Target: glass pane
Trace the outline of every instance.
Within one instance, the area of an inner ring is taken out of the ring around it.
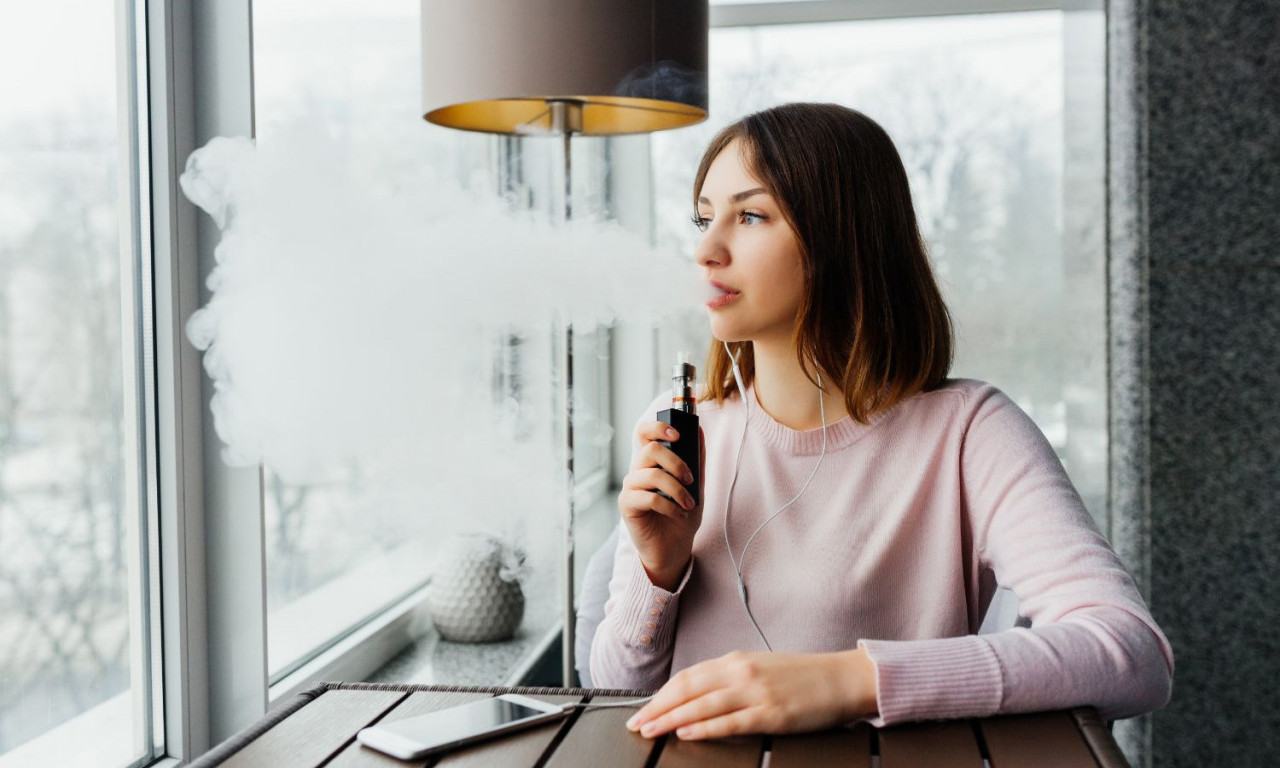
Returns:
[[[422,121],[420,103],[419,0],[335,0],[323,3],[261,0],[253,4],[256,130],[259,141],[268,142],[305,124],[325,132],[346,166],[380,190],[393,194],[425,177],[457,176],[462,182],[487,163],[487,137],[433,127]],[[425,535],[423,520],[430,506],[411,494],[392,490],[393,483],[370,479],[370,468],[355,463],[341,471],[307,484],[288,482],[269,466],[265,467],[265,504],[269,672],[273,682],[425,583],[430,573],[435,542]]]
[[[139,544],[144,512],[137,495],[137,402],[131,356],[141,330],[121,320],[135,274],[121,272],[122,252],[132,253],[131,232],[119,225],[137,216],[128,176],[138,170],[121,165],[122,149],[137,139],[120,131],[118,84],[134,77],[131,50],[117,51],[117,4],[80,0],[76,2],[5,4],[0,12],[0,136],[0,765],[123,766],[151,756],[145,582]]]
[[[324,3],[260,0],[253,5],[256,131],[263,145],[302,126],[324,132],[333,142],[342,163],[382,193],[414,192],[425,178],[451,178],[469,187],[491,186],[502,193],[510,206],[560,216],[563,162],[559,141],[513,140],[434,127],[422,121],[419,0],[330,0]],[[266,466],[265,504],[268,584],[268,652],[271,677],[275,681],[354,626],[421,585],[430,574],[441,528],[473,523],[455,508],[444,510],[420,493],[391,490],[398,482],[382,468],[356,464],[316,482],[298,484]],[[544,361],[550,359],[551,334],[507,336],[498,327],[475,347],[492,346],[495,413],[514,416],[514,442],[556,430]],[[607,488],[609,449],[608,328],[575,328],[576,477],[593,480],[593,495]],[[573,217],[610,217],[607,183],[609,144],[605,139],[575,139],[573,147]],[[542,550],[556,542],[535,524],[527,535],[543,537]],[[506,516],[524,527],[527,523],[514,506]],[[549,621],[549,612],[527,611],[532,620]],[[440,368],[437,376],[457,375],[458,369]]]
[[[1060,454],[1097,519],[1105,518],[1105,355],[1104,278],[1100,229],[1083,223],[1103,221],[1102,166],[1096,152],[1102,145],[1102,13],[1025,12],[1021,13],[714,29],[711,38],[711,119],[696,127],[654,135],[654,178],[663,180],[655,200],[659,241],[666,246],[691,254],[698,233],[690,223],[692,179],[702,150],[716,130],[747,113],[790,101],[832,101],[858,109],[879,122],[893,137],[909,174],[918,217],[957,327],[959,344],[953,375],[979,377],[1002,388],[1033,416]],[[1070,18],[1073,44],[1094,58],[1073,69],[1072,164],[1067,174],[1072,210],[1064,212],[1064,42]],[[710,338],[700,313],[664,333],[662,355],[692,348],[700,359]],[[1064,233],[1064,216],[1077,224]]]
[[[611,330],[608,325],[593,325],[574,327],[574,437],[575,477],[578,482],[578,506],[584,508],[606,491],[612,438],[609,345]],[[555,222],[563,216],[563,182],[564,164],[563,143],[560,139],[520,138],[514,140],[498,138],[508,156],[500,164],[498,186],[515,207],[546,213]],[[571,219],[575,221],[617,221],[617,213],[611,191],[612,157],[617,142],[626,138],[575,136],[571,146],[572,185]],[[556,448],[563,444],[562,425],[556,417]],[[554,376],[559,379],[558,367]]]

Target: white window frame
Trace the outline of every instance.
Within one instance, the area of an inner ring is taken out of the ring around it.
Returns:
[[[212,389],[202,371],[199,354],[184,336],[185,322],[200,305],[202,285],[212,260],[213,231],[199,224],[195,208],[182,195],[177,182],[189,153],[215,135],[252,134],[249,1],[202,3],[191,0],[151,0],[147,16],[149,66],[152,208],[159,458],[166,743],[169,758],[188,762],[262,715],[266,707],[265,606],[260,515],[255,534],[252,515],[224,513],[249,504],[261,505],[256,472],[222,468],[205,393]],[[215,567],[234,561],[238,567]]]

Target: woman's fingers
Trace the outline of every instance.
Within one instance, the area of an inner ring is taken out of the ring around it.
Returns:
[[[660,440],[673,441],[679,438],[679,432],[669,425],[658,421],[649,422],[641,423],[637,430],[636,435],[641,441],[656,441]]]
[[[692,474],[684,461],[669,448],[657,442],[649,442],[636,451],[633,463],[632,470],[638,470],[653,467],[659,467],[686,484],[692,480]]]
[[[638,512],[651,511],[675,519],[684,519],[687,515],[685,510],[669,499],[663,497],[652,491],[632,488],[621,491],[619,499],[621,508],[626,516],[636,517]],[[634,511],[631,515],[626,514],[628,510]]]
[[[640,730],[641,735],[649,738],[658,736],[701,721],[710,720],[738,711],[747,707],[749,703],[741,700],[740,690],[720,688],[677,706],[666,713],[644,724]]]
[[[627,723],[628,728],[637,729],[651,720],[661,717],[675,708],[707,693],[723,687],[723,682],[719,673],[723,666],[720,658],[698,663],[675,674],[659,690]]]
[[[668,428],[659,421],[646,425],[642,425],[638,433],[642,443],[639,449],[635,451],[631,469],[635,470],[650,467],[661,467],[686,484],[692,481],[692,475],[687,464],[668,447],[662,444],[657,440],[672,440],[663,433],[659,433],[656,427]],[[646,431],[646,427],[653,428]]]
[[[644,490],[659,491],[681,506],[685,510],[692,510],[695,505],[693,497],[682,484],[669,474],[661,469],[653,468],[639,470],[632,473],[629,477],[634,487]]]
[[[755,733],[764,731],[760,724],[759,708],[742,708],[702,722],[696,722],[676,728],[676,736],[683,740],[717,739],[740,734]]]

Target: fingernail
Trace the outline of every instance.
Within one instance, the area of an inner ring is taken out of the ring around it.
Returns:
[[[678,437],[678,433],[673,428],[667,428],[666,433],[667,437],[671,439],[675,439]]]
[[[676,736],[682,739],[688,737],[692,732],[691,728],[686,727],[682,727],[676,730]]]
[[[695,506],[695,502],[692,496],[685,494],[682,500],[683,504],[687,509],[691,510]]]
[[[646,723],[641,730],[641,734],[646,737],[652,736],[657,729],[656,725],[652,723]]]
[[[633,715],[626,723],[626,727],[630,730],[635,731],[638,721],[638,715]]]
[[[683,481],[685,484],[689,484],[693,482],[693,476],[691,472],[686,470],[683,475]]]

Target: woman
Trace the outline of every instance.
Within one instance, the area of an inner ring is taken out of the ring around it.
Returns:
[[[1002,392],[980,381],[947,379],[952,349],[951,325],[918,232],[905,171],[888,135],[867,116],[833,104],[789,104],[749,116],[723,130],[709,145],[695,177],[695,224],[704,232],[695,257],[717,295],[708,305],[713,341],[699,411],[705,457],[699,506],[680,485],[688,468],[658,440],[672,439],[654,416],[669,400],[658,398],[637,425],[634,459],[618,499],[623,525],[604,619],[594,638],[590,662],[595,685],[660,690],[627,724],[649,738],[670,732],[689,739],[810,730],[865,718],[874,725],[1094,705],[1110,720],[1161,707],[1170,698],[1173,653],[1122,564],[1102,537],[1041,432]],[[1012,589],[1032,626],[989,635],[975,635],[997,584]]]

